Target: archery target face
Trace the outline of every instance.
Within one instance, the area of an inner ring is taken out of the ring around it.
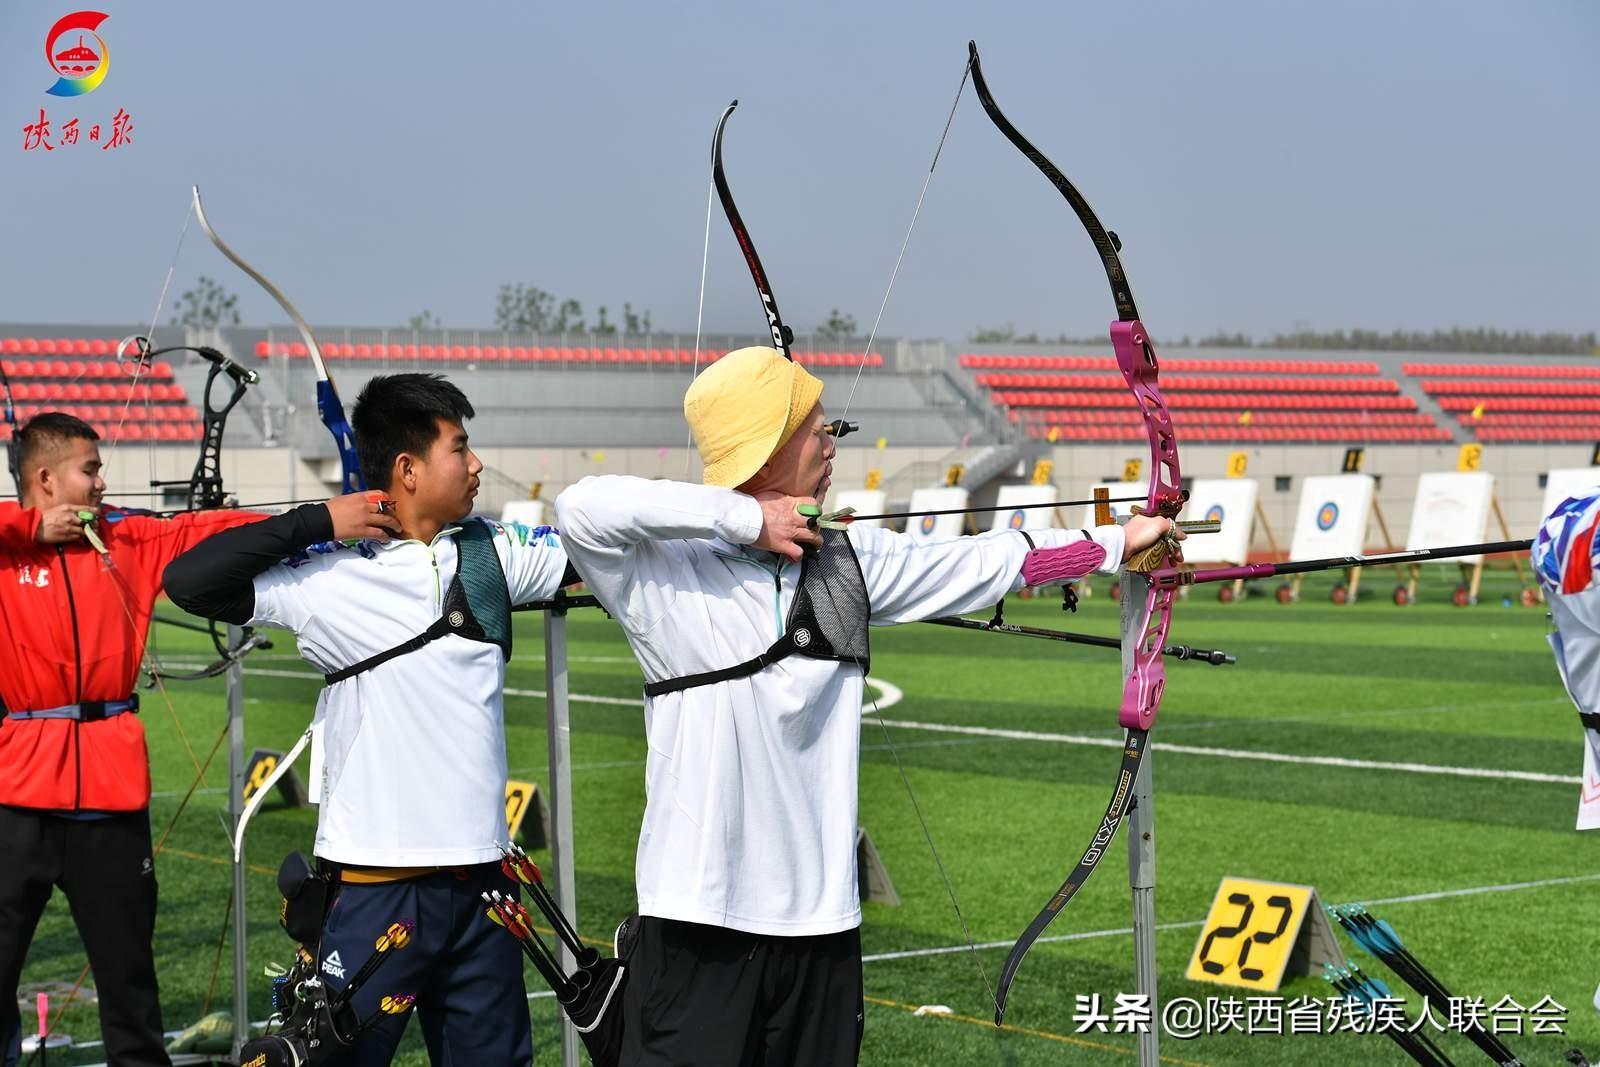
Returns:
[[[1328,557],[1364,554],[1367,528],[1371,518],[1375,495],[1375,479],[1365,474],[1342,474],[1308,478],[1303,481],[1290,553],[1291,560],[1307,560]]]

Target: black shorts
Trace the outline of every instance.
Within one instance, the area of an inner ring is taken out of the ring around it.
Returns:
[[[770,936],[646,916],[639,918],[638,940],[628,960],[628,978],[624,1000],[625,1042],[622,1063],[628,1067],[664,1067],[691,1063],[697,1067],[816,1067],[850,1067],[858,1062],[864,1011],[859,929],[808,937]]]

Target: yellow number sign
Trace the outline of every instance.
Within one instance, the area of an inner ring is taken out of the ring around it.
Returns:
[[[868,470],[865,481],[865,489],[870,490],[875,490],[880,487],[882,478],[882,473],[881,469],[875,467]]]
[[[1223,878],[1186,971],[1187,979],[1266,991],[1277,991],[1314,894],[1312,887],[1227,877]]]
[[[1360,473],[1364,454],[1364,448],[1355,447],[1346,449],[1342,465],[1342,473]]]
[[[1036,462],[1030,483],[1036,486],[1049,485],[1053,472],[1053,461],[1048,459],[1041,459]]]
[[[1142,469],[1142,459],[1130,459],[1125,462],[1122,475],[1122,480],[1125,484],[1139,481]]]
[[[1458,472],[1477,472],[1480,468],[1483,449],[1481,444],[1475,443],[1468,443],[1461,446],[1458,458]]]
[[[961,464],[951,464],[946,473],[945,484],[948,487],[954,487],[959,486],[962,477],[964,473],[964,466]]]
[[[1236,451],[1229,454],[1227,462],[1226,474],[1228,478],[1240,478],[1245,476],[1248,463],[1248,453],[1244,451]]]

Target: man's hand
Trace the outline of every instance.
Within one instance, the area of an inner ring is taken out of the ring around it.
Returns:
[[[1186,533],[1176,525],[1174,520],[1160,516],[1134,516],[1124,525],[1125,543],[1124,562],[1168,536],[1180,541],[1186,538]]]
[[[362,491],[330,499],[326,505],[333,520],[334,539],[339,541],[369,539],[387,543],[391,534],[397,535],[402,532],[399,519],[383,510],[387,500],[383,493],[375,491]]]
[[[806,547],[821,547],[821,534],[807,525],[808,519],[797,511],[800,505],[816,505],[815,499],[808,497],[791,497],[771,490],[754,494],[763,511],[763,527],[755,543],[756,547],[777,553],[793,561],[801,560]]]
[[[66,544],[84,539],[84,521],[78,513],[85,509],[80,505],[67,503],[52,506],[41,511],[41,520],[35,535],[36,541],[43,544]]]

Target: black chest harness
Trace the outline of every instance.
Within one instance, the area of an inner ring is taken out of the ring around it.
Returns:
[[[415,651],[440,638],[451,635],[496,645],[508,661],[512,650],[511,608],[504,572],[493,543],[494,533],[485,523],[469,520],[456,532],[457,570],[444,598],[441,616],[423,632],[394,647],[324,676],[327,684],[331,685],[370,670],[390,660]]]
[[[752,675],[791,655],[858,664],[865,674],[870,665],[868,626],[870,605],[860,564],[845,531],[823,529],[821,549],[804,557],[800,576],[783,635],[758,656],[731,667],[647,683],[643,689],[647,698]]]

